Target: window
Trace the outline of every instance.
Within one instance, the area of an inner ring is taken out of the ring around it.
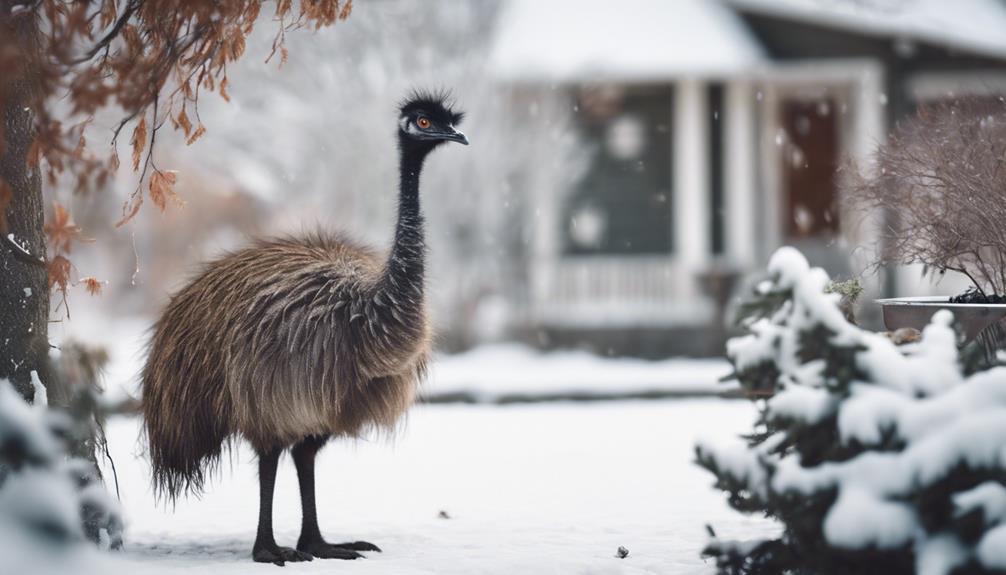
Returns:
[[[570,194],[562,212],[563,222],[564,251],[568,254],[629,254],[638,255],[671,253],[672,247],[672,120],[673,94],[670,86],[634,87],[606,86],[582,89],[576,97],[576,116],[581,137],[591,153],[590,166]]]

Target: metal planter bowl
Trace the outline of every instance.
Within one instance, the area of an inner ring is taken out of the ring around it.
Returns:
[[[973,340],[989,327],[1006,318],[1006,304],[970,304],[950,303],[948,297],[915,297],[895,298],[876,300],[882,306],[884,323],[887,329],[892,331],[902,328],[913,328],[921,331],[930,322],[932,317],[938,310],[947,309],[953,313],[968,343]]]

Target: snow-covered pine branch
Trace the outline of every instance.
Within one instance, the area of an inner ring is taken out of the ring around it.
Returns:
[[[847,322],[838,306],[839,295],[824,293],[829,278],[822,269],[810,268],[800,252],[784,247],[771,258],[768,279],[757,287],[753,301],[742,309],[749,334],[729,341],[727,353],[744,388],[762,394],[775,393],[764,402],[760,421],[745,443],[728,446],[698,445],[697,463],[712,472],[734,508],[745,513],[761,513],[780,521],[783,533],[775,540],[738,542],[713,539],[706,551],[725,573],[776,573],[786,570],[798,573],[993,573],[1006,569],[1006,367],[995,367],[969,375],[962,361],[950,312],[938,312],[917,343],[898,347],[884,335],[865,331]]]
[[[4,568],[10,572],[63,573],[70,564],[75,572],[100,572],[101,560],[85,541],[90,538],[103,546],[115,548],[121,545],[122,524],[117,505],[107,494],[92,463],[67,454],[75,423],[67,413],[51,410],[43,404],[28,405],[7,380],[0,378],[0,553],[4,558]]]

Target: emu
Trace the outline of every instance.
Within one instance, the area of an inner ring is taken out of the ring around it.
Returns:
[[[170,300],[153,329],[148,358],[142,373],[142,405],[155,491],[173,501],[180,495],[201,493],[207,476],[218,465],[223,449],[240,436],[249,442],[258,455],[260,504],[253,560],[278,564],[322,558],[357,559],[362,551],[381,551],[375,545],[362,541],[332,545],[324,540],[318,525],[315,500],[314,461],[319,449],[332,437],[357,437],[370,430],[391,429],[411,404],[425,372],[432,336],[424,302],[424,229],[419,196],[419,177],[427,155],[447,140],[467,145],[467,137],[455,128],[464,114],[452,109],[445,95],[416,92],[400,106],[398,124],[400,176],[396,230],[390,253],[385,257],[342,236],[319,233],[301,238],[261,240],[252,246],[212,261]],[[289,448],[298,474],[303,520],[296,549],[277,545],[272,530],[272,503],[278,459]]]

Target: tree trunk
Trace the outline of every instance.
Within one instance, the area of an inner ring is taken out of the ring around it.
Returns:
[[[34,370],[47,386],[55,383],[49,361],[48,323],[50,303],[46,269],[16,257],[14,247],[7,240],[0,242],[0,379],[8,379],[26,399],[32,400],[34,395],[30,374]],[[27,155],[34,139],[33,110],[39,104],[38,93],[32,66],[27,64],[12,75],[5,70],[0,77],[0,103],[6,149],[0,148],[0,178],[10,186],[14,196],[6,209],[7,229],[2,233],[13,239],[36,259],[46,254],[43,228],[44,210],[39,168],[28,166]],[[0,47],[16,49],[24,62],[38,61],[38,24],[34,14],[10,15],[9,3],[0,1],[0,36],[6,37]]]

